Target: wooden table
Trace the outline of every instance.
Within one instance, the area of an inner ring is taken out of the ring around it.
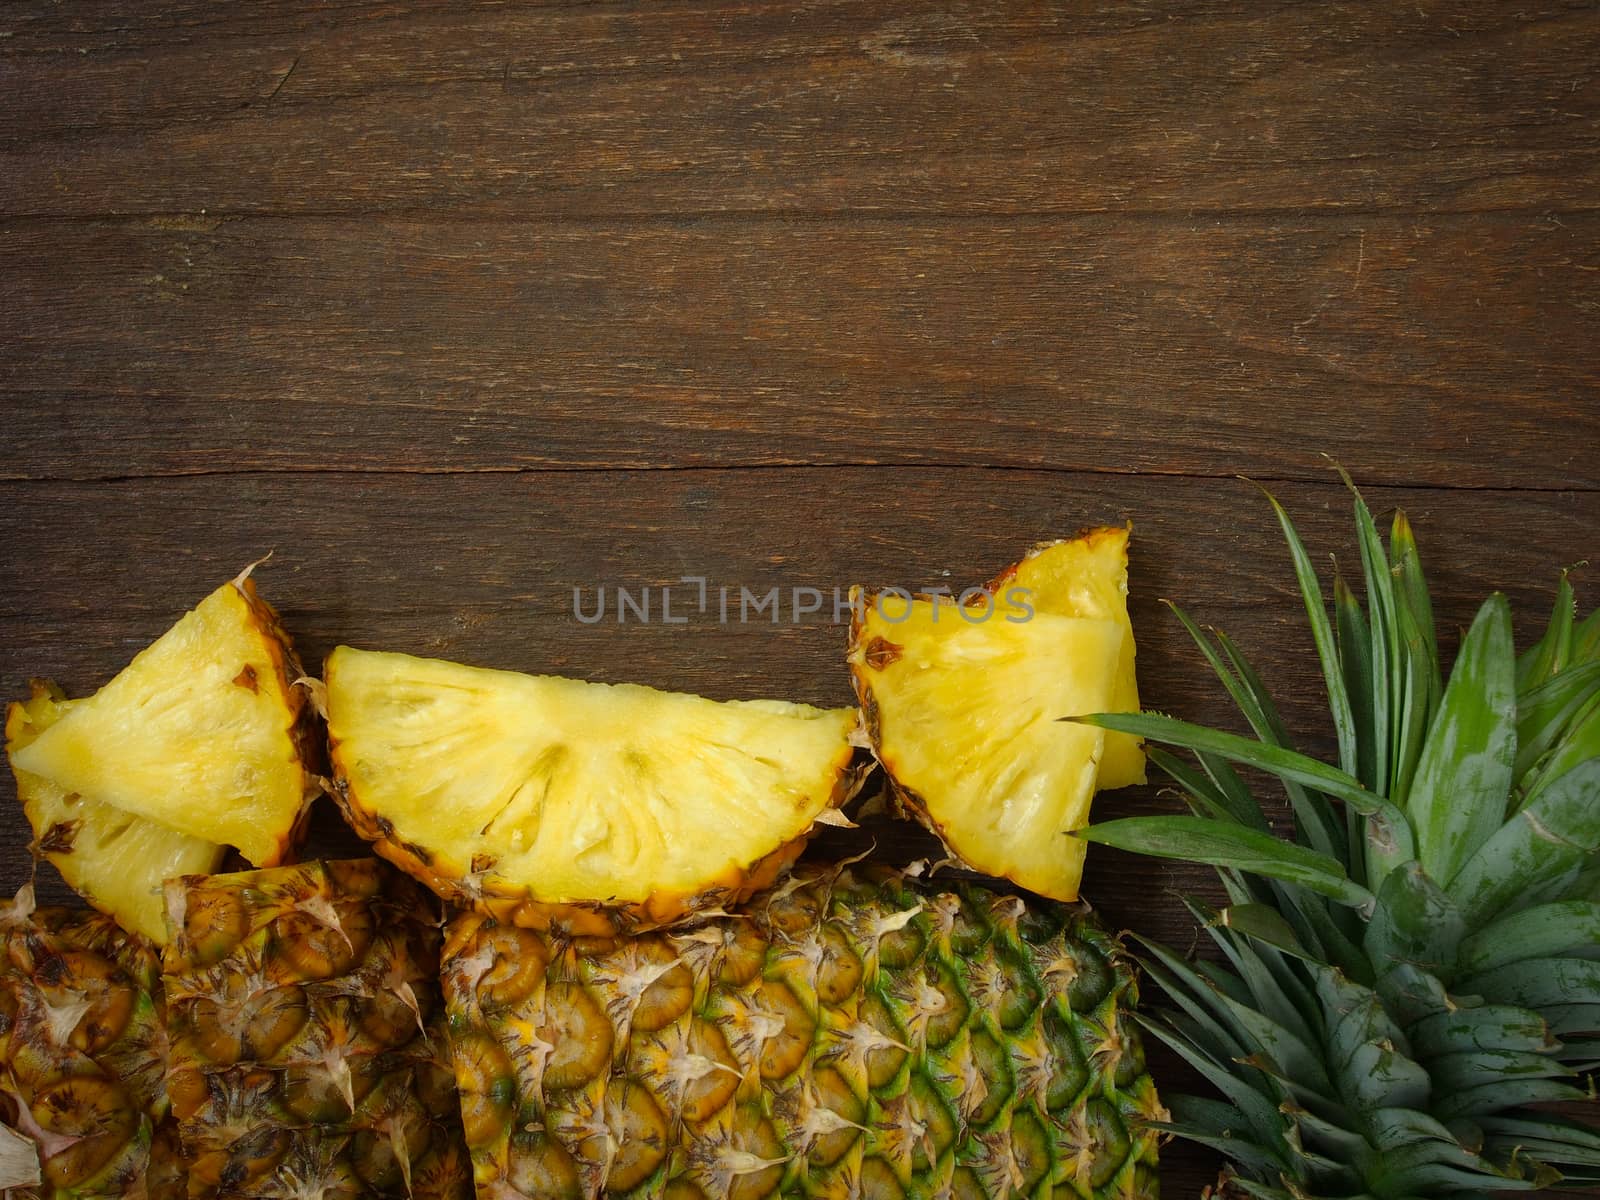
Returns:
[[[1317,556],[1353,561],[1345,496],[1323,455],[1349,467],[1377,510],[1404,504],[1416,521],[1448,642],[1490,588],[1511,593],[1524,634],[1543,616],[1558,567],[1600,553],[1600,13],[1590,4],[1146,4],[616,3],[591,5],[177,4],[160,13],[15,0],[0,13],[0,546],[0,684],[14,696],[35,673],[90,691],[207,590],[270,550],[259,577],[313,664],[340,640],[516,668],[703,691],[849,702],[833,608],[799,621],[578,622],[572,589],[661,587],[689,575],[738,589],[978,582],[1035,541],[1097,522],[1134,521],[1133,605],[1147,705],[1223,722],[1228,708],[1158,597],[1173,597],[1246,643],[1311,747],[1330,740],[1284,552],[1250,475],[1285,500]],[[1189,946],[1193,933],[1170,888],[1209,891],[1205,873],[1095,852],[1087,888],[1110,921]],[[1177,1146],[1167,1154],[1169,1195],[1192,1195],[1216,1162]],[[27,832],[14,807],[2,822],[4,887],[22,882]],[[1174,803],[1151,788],[1102,798],[1102,812],[1164,811]]]

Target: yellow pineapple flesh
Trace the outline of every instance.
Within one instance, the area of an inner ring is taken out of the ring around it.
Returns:
[[[110,807],[215,845],[233,845],[253,865],[275,864],[293,847],[313,783],[302,763],[300,719],[306,703],[305,691],[294,682],[302,674],[272,609],[256,593],[253,582],[243,576],[217,589],[94,695],[61,708],[50,722],[10,750],[13,770],[32,779],[34,796],[43,797],[41,781],[86,805]],[[49,830],[36,828],[43,841]]]
[[[1115,622],[1038,614],[1023,623],[965,624],[953,602],[867,596],[850,656],[874,748],[891,780],[897,803],[935,832],[962,861],[981,872],[1007,878],[1042,895],[1065,900],[1076,899],[1086,846],[1068,833],[1086,823],[1104,744],[1103,731],[1060,721],[1060,717],[1105,710],[1123,637]]]
[[[113,805],[68,791],[51,780],[13,766],[18,795],[35,835],[34,848],[55,866],[66,882],[96,908],[115,917],[124,928],[160,943],[165,939],[163,881],[177,875],[210,873],[218,869],[226,853],[226,847],[137,816]],[[13,757],[74,704],[49,682],[34,681],[31,699],[9,706],[6,724],[6,749]]]
[[[609,685],[483,669],[434,660],[339,647],[326,666],[328,721],[338,797],[352,825],[388,858],[456,902],[486,906],[523,924],[602,929],[666,924],[702,908],[733,903],[769,882],[796,857],[816,822],[829,821],[854,788],[854,712],[774,701],[718,701],[631,685]]]
[[[1009,607],[1005,597],[1015,589],[1025,589],[1017,598],[1035,611],[1063,616],[1108,619],[1117,622],[1125,633],[1106,711],[1138,712],[1139,702],[1135,667],[1136,645],[1127,608],[1128,528],[1102,527],[1089,530],[1073,539],[1041,543],[1020,561],[1004,571],[988,586],[1000,605]],[[1097,790],[1109,790],[1146,782],[1143,740],[1126,733],[1107,732],[1097,780]]]
[[[1138,708],[1132,632],[1126,609],[1126,529],[1098,529],[1072,540],[1042,545],[996,578],[984,595],[958,599],[855,590],[848,661],[874,752],[890,778],[890,795],[900,808],[936,832],[955,855],[979,871],[1004,877],[1044,896],[1069,901],[1078,895],[1086,847],[1069,833],[1085,825],[1095,791],[1142,781],[1144,753],[1139,741],[1061,720],[1088,713]]]

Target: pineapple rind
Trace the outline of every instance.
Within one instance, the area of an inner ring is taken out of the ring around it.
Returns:
[[[290,850],[301,829],[311,782],[302,762],[304,691],[293,683],[302,674],[274,614],[247,579],[227,583],[204,599],[93,696],[73,703],[60,718],[12,755],[14,768],[49,780],[64,791],[156,821],[211,842],[236,846],[247,860],[260,866],[276,863]]]
[[[523,924],[605,929],[654,926],[734,903],[768,883],[797,856],[815,823],[855,791],[854,712],[771,701],[724,702],[630,685],[596,684],[339,647],[326,664],[329,728],[338,799],[351,825],[383,856],[457,903],[486,906]]]
[[[68,792],[57,783],[12,765],[19,797],[34,833],[36,850],[55,866],[67,883],[94,907],[114,917],[124,928],[159,944],[165,940],[163,881],[176,875],[213,873],[221,864],[227,848],[90,798]],[[30,700],[11,704],[7,709],[6,742],[8,756],[29,743],[72,705],[52,683],[34,680]]]
[[[1060,720],[1107,708],[1127,634],[1113,619],[1065,617],[1037,611],[1030,620],[1011,622],[997,616],[978,624],[964,620],[956,603],[932,598],[903,601],[867,592],[852,625],[850,665],[873,745],[889,776],[899,805],[935,832],[966,864],[1061,901],[1077,898],[1085,847],[1069,833],[1086,825],[1106,738],[1101,730]]]
[[[166,1038],[161,1018],[154,950],[101,914],[55,908],[33,909],[31,884],[0,910],[0,1013],[0,1109],[10,1109],[6,1120],[42,1149],[44,1193],[65,1200],[125,1197],[143,1185],[154,1128],[166,1114],[165,1069]]]
[[[1137,986],[1117,943],[1097,928],[1085,910],[1038,906],[971,888],[941,892],[912,886],[892,872],[805,867],[739,916],[695,929],[615,939],[583,938],[507,927],[480,913],[461,913],[447,931],[442,974],[463,1110],[480,1195],[600,1197],[930,1196],[1156,1196],[1156,1134],[1146,1123],[1164,1118],[1130,1016]]]
[[[162,959],[169,1017],[172,1103],[192,1197],[284,1197],[361,1194],[464,1200],[471,1192],[438,997],[438,932],[430,901],[408,880],[372,858],[173,880],[167,884],[169,938]]]

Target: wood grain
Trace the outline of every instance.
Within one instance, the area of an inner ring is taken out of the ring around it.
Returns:
[[[118,5],[10,4],[0,47],[0,81],[14,114],[0,146],[0,214],[373,212],[440,208],[496,215],[753,212],[1015,213],[1149,210],[1181,213],[1343,208],[1419,211],[1592,209],[1600,192],[1600,96],[1587,67],[1600,57],[1600,17],[1590,4],[1417,3],[1361,6],[1212,1],[1191,5],[1004,4],[977,0],[893,7],[857,0],[845,3],[688,3],[513,7],[462,5],[420,14],[394,4],[248,6],[231,13],[187,5],[131,17]]]
[[[720,219],[552,224],[548,222],[277,219],[13,224],[0,232],[0,264],[12,302],[0,344],[0,394],[11,409],[2,477],[73,478],[244,470],[459,471],[825,463],[1045,466],[1118,473],[1326,478],[1325,453],[1345,461],[1368,482],[1592,488],[1600,484],[1600,340],[1595,333],[1600,212],[1576,215],[1505,213],[1419,218],[1328,216],[1223,221],[1110,216],[915,223],[856,219],[783,225]]]
[[[92,690],[207,590],[271,548],[260,577],[314,665],[338,640],[591,678],[846,704],[842,631],[827,613],[795,623],[579,623],[571,588],[665,586],[687,575],[753,589],[980,580],[1033,541],[1099,521],[1135,521],[1134,607],[1146,704],[1214,724],[1233,718],[1160,596],[1228,628],[1250,649],[1308,748],[1326,751],[1330,737],[1287,563],[1267,508],[1237,473],[1275,483],[1319,560],[1353,561],[1343,496],[1321,455],[1348,465],[1380,510],[1404,503],[1417,524],[1448,643],[1491,587],[1511,593],[1523,638],[1544,614],[1557,567],[1595,556],[1600,514],[1600,9],[1591,3],[1074,2],[769,0],[413,5],[272,0],[240,5],[10,2],[0,16],[0,693],[17,696],[33,673]],[[1086,886],[1109,921],[1189,947],[1195,934],[1174,893],[1216,894],[1205,870],[1095,851]],[[1216,1174],[1216,1156],[1174,1144],[1163,1171],[1168,1196],[1193,1195]],[[906,826],[827,836],[816,853],[844,853],[870,837],[900,861],[932,849]],[[1,785],[0,878],[21,880],[28,837]],[[1156,812],[1173,804],[1153,787],[1102,797],[1100,812]],[[360,848],[325,807],[312,846],[332,854]],[[1170,1057],[1156,1058],[1164,1087],[1193,1083]]]

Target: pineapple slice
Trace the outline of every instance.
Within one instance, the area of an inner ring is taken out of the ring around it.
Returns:
[[[298,728],[306,701],[305,691],[292,683],[301,672],[272,609],[260,598],[246,575],[214,591],[92,697],[74,702],[11,754],[13,769],[60,789],[62,801],[75,795],[80,805],[110,806],[211,843],[235,846],[253,865],[275,864],[290,850],[302,824],[311,778],[302,763]]]
[[[1041,543],[1022,560],[1003,571],[988,588],[1009,611],[1018,611],[1020,606],[1006,602],[1013,589],[1026,589],[1028,595],[1016,597],[1037,611],[1072,617],[1103,618],[1117,621],[1126,633],[1117,667],[1107,712],[1138,712],[1139,702],[1135,671],[1135,642],[1127,608],[1127,551],[1129,532],[1126,528],[1103,527],[1086,531],[1075,539]],[[1108,790],[1147,782],[1142,739],[1120,732],[1107,732],[1096,790]]]
[[[35,834],[37,849],[54,865],[68,884],[98,909],[114,917],[124,929],[141,934],[160,945],[165,939],[163,882],[171,876],[214,873],[221,864],[227,848],[134,815],[105,802],[70,793],[47,778],[14,767],[19,798]],[[13,756],[73,706],[53,684],[35,680],[30,700],[9,705],[6,724],[7,752]]]
[[[1102,730],[1063,722],[1060,718],[1105,710],[1111,702],[1126,635],[1118,620],[1034,613],[1028,620],[996,610],[984,623],[969,622],[956,601],[863,593],[858,589],[849,660],[875,752],[889,776],[899,805],[937,834],[969,866],[1059,900],[1076,900],[1086,846],[1068,833],[1086,824],[1107,737]]]
[[[854,789],[853,748],[856,713],[766,700],[720,703],[697,696],[484,669],[402,655],[338,647],[326,667],[329,731],[338,797],[351,824],[383,855],[451,900],[477,904],[522,925],[600,931],[667,924],[703,908],[736,901],[771,882],[797,856],[815,822],[826,821]]]

